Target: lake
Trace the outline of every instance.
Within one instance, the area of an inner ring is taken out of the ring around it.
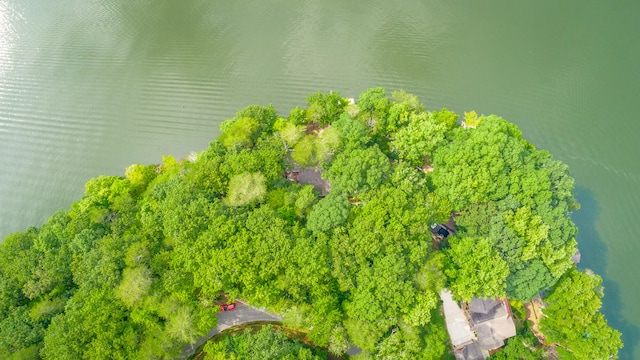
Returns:
[[[640,145],[638,141],[640,105],[640,29],[638,1],[538,1],[534,2],[492,1],[403,1],[401,6],[387,1],[236,1],[66,0],[50,1],[0,0],[0,237],[42,223],[53,211],[66,208],[83,194],[83,183],[100,174],[121,175],[130,163],[158,163],[167,153],[179,158],[203,149],[218,133],[218,124],[249,104],[274,105],[284,117],[311,92],[333,90],[352,98],[368,87],[381,86],[390,90],[404,89],[419,96],[430,110],[445,107],[458,112],[496,113],[519,125],[527,139],[569,164],[576,181],[576,195],[583,208],[572,216],[580,229],[578,238],[583,268],[591,268],[603,276],[605,288],[604,312],[611,325],[622,331],[625,345],[620,358],[640,358],[640,307],[635,305],[640,294],[640,276],[634,275],[640,250]]]

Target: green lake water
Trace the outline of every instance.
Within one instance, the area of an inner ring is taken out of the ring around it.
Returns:
[[[569,164],[576,181],[576,195],[583,208],[573,216],[580,229],[578,240],[584,266],[603,275],[606,295],[603,308],[609,322],[624,333],[622,359],[640,358],[640,281],[638,259],[640,243],[640,145],[638,141],[640,105],[640,1],[416,1],[284,1],[72,0],[42,1],[0,0],[0,237],[41,223],[55,210],[66,208],[82,195],[85,181],[100,174],[121,175],[130,163],[159,163],[162,155],[171,154],[178,158],[202,149],[218,134],[218,124],[246,105],[273,103],[283,116],[312,92],[333,90],[352,98],[368,87],[382,86],[389,90],[404,89],[419,96],[429,109],[445,107],[458,112],[496,113],[519,125],[527,139]]]

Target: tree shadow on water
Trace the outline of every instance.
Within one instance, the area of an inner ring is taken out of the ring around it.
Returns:
[[[576,186],[575,197],[581,205],[581,209],[572,215],[572,219],[579,228],[579,232],[577,237],[578,247],[581,253],[581,261],[578,265],[579,269],[583,270],[587,268],[592,270],[602,277],[605,294],[603,301],[603,306],[601,310],[605,316],[610,326],[622,332],[622,339],[624,346],[619,353],[619,359],[633,359],[637,344],[640,343],[640,329],[623,316],[622,309],[622,301],[620,291],[620,286],[606,275],[607,255],[607,248],[596,228],[595,224],[600,215],[600,208],[592,191],[586,187]]]

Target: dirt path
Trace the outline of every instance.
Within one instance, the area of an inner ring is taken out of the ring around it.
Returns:
[[[531,323],[531,329],[533,333],[543,345],[545,343],[545,339],[544,335],[540,332],[539,327],[539,322],[542,320],[543,316],[541,309],[543,307],[543,303],[539,297],[535,297],[532,301],[524,304],[526,312],[526,317]]]

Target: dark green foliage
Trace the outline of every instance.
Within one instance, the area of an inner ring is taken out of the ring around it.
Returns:
[[[434,170],[432,179],[438,194],[448,199],[457,211],[463,209],[457,221],[468,235],[486,237],[493,243],[503,260],[508,263],[510,275],[507,280],[507,289],[510,296],[526,301],[539,292],[553,285],[573,264],[570,259],[576,251],[575,235],[577,230],[567,214],[578,207],[571,194],[573,183],[565,165],[551,159],[547,152],[535,150],[533,146],[521,138],[521,133],[517,127],[496,116],[488,116],[481,121],[477,128],[456,129],[451,132],[453,141],[435,151],[433,161]]]
[[[330,168],[326,171],[326,177],[332,185],[333,191],[345,193],[349,195],[355,195],[359,193],[374,189],[380,185],[391,168],[388,157],[380,151],[377,145],[364,149],[353,148],[345,151],[337,155],[333,161]]]
[[[542,349],[541,349],[536,346],[537,340],[529,331],[524,335],[518,335],[507,340],[507,343],[503,349],[491,357],[492,360],[536,360],[544,358]]]
[[[506,290],[509,297],[516,300],[528,301],[537,295],[540,289],[551,286],[554,282],[553,276],[540,260],[535,260],[528,263],[525,263],[523,268],[510,274],[507,280],[507,286]]]
[[[168,155],[161,165],[131,165],[123,177],[101,176],[87,182],[85,195],[66,211],[57,212],[41,227],[8,236],[0,246],[0,356],[58,358],[177,358],[185,346],[214,328],[221,294],[280,313],[287,325],[305,331],[309,340],[340,355],[354,344],[363,349],[363,357],[437,359],[451,355],[437,294],[446,286],[462,298],[506,295],[524,301],[555,284],[541,328],[563,355],[585,358],[607,358],[621,346],[618,332],[608,327],[600,309],[600,278],[576,272],[570,259],[575,251],[575,227],[567,214],[579,207],[573,198],[573,181],[566,166],[524,140],[516,126],[494,116],[476,117],[477,128],[457,127],[457,115],[445,109],[429,113],[414,95],[395,91],[391,102],[381,87],[363,91],[356,106],[334,93],[310,95],[308,109],[294,108],[287,119],[277,117],[274,107],[249,106],[221,125],[222,135],[204,151],[180,162]],[[229,338],[208,347],[213,357],[313,358],[319,354],[266,329],[256,334]],[[312,165],[330,182],[330,194],[321,200],[312,186],[286,181],[285,170]],[[442,252],[433,248],[430,225],[447,222],[455,211],[458,234],[450,239],[451,248]],[[510,340],[502,356],[515,358],[539,355],[522,336]],[[465,115],[473,125],[472,112]]]
[[[380,87],[367,89],[359,95],[357,103],[358,106],[361,110],[359,117],[363,123],[367,124],[370,129],[375,133],[385,132],[386,128],[386,120],[389,108],[391,104],[389,100],[386,96],[386,91]]]
[[[349,214],[350,205],[346,197],[338,195],[331,195],[319,201],[313,208],[309,216],[307,223],[307,228],[314,232],[326,232],[345,223]]]
[[[338,130],[342,146],[345,147],[363,147],[371,140],[366,127],[361,123],[353,119],[347,114],[343,114],[340,119],[332,124],[332,127]]]
[[[309,104],[309,107],[306,112],[306,118],[308,123],[318,123],[321,125],[329,124],[338,119],[344,111],[344,107],[349,103],[345,98],[342,98],[338,92],[331,92],[324,94],[318,92],[315,94],[311,95],[306,99]]]
[[[445,273],[451,282],[450,288],[454,294],[468,302],[474,297],[492,298],[504,296],[506,280],[509,270],[506,264],[492,247],[491,242],[485,238],[468,238],[455,238],[450,240],[451,248],[447,251],[447,255],[450,260],[447,264]]]
[[[233,336],[227,335],[223,335],[217,342],[210,342],[206,345],[204,350],[206,360],[245,359],[288,359],[292,360],[297,359],[311,360],[318,359],[326,359],[326,355],[323,353],[316,354],[308,347],[296,340],[289,339],[282,331],[275,329],[270,326],[265,326],[253,334],[250,329],[246,329],[242,334]]]

